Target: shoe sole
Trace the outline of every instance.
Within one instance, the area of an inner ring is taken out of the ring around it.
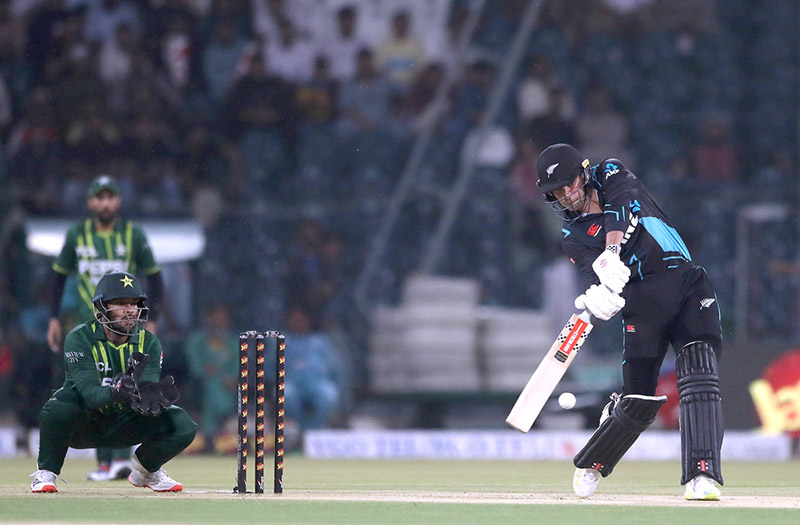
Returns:
[[[180,484],[176,485],[171,488],[167,489],[156,489],[148,485],[138,485],[133,482],[128,477],[128,481],[134,486],[140,488],[148,488],[156,492],[183,492],[183,486]]]
[[[685,496],[685,499],[689,501],[719,501],[720,498],[718,494],[711,493],[701,497],[694,497],[693,495]]]
[[[44,486],[42,489],[38,490],[32,490],[33,493],[57,493],[57,488],[54,486]]]

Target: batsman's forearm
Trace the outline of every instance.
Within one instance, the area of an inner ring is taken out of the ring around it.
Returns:
[[[622,241],[624,236],[624,232],[614,230],[616,231],[611,231],[607,232],[606,237],[606,246],[616,245],[620,245]]]

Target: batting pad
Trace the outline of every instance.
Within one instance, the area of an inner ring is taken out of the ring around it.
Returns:
[[[611,474],[615,466],[644,430],[652,424],[659,409],[667,400],[666,395],[657,397],[633,394],[623,397],[610,412],[610,416],[603,421],[584,447],[575,457],[573,463],[578,468],[592,468],[598,470],[604,478]]]
[[[711,345],[704,342],[694,342],[683,347],[677,356],[676,369],[680,399],[680,409],[682,456],[682,479],[680,483],[685,484],[699,474],[705,474],[722,485],[723,481],[720,462],[720,454],[724,430],[720,388],[716,355]]]

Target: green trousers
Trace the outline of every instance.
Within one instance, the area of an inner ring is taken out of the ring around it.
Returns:
[[[75,389],[61,388],[46,402],[39,415],[40,433],[38,468],[60,474],[67,451],[69,447],[80,449],[101,447],[118,448],[141,444],[136,451],[137,458],[145,469],[154,472],[193,442],[198,426],[183,409],[174,405],[156,417],[146,417],[126,409],[106,415],[90,413]]]

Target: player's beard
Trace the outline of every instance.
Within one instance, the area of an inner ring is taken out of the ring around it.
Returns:
[[[102,226],[107,227],[112,225],[116,221],[117,217],[115,212],[111,211],[101,210],[95,214],[95,218]]]

